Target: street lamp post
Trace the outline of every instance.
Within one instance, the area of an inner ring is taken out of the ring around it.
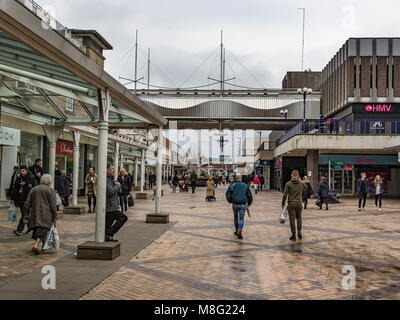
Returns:
[[[304,129],[305,131],[306,114],[306,100],[307,94],[312,94],[312,89],[310,88],[304,87],[303,89],[299,88],[300,89],[297,89],[298,94],[302,94],[303,96],[303,121]]]
[[[286,125],[287,121],[288,111],[286,108],[285,110],[281,110],[280,112],[282,116],[283,115],[285,120],[284,124],[285,128],[285,135],[287,132],[287,123]]]

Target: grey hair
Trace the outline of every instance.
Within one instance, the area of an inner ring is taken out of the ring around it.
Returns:
[[[53,179],[51,175],[49,174],[45,174],[41,177],[40,182],[42,184],[44,184],[50,186],[52,183]]]

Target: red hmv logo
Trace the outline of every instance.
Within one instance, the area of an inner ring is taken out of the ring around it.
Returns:
[[[392,105],[378,105],[372,104],[374,105],[366,105],[365,110],[368,112],[390,112],[392,107]]]

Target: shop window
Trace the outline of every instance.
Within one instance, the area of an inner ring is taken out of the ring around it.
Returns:
[[[66,100],[66,105],[65,109],[68,113],[69,112],[73,113],[74,111],[74,99],[67,97]]]

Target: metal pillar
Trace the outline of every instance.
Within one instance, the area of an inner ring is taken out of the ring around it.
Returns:
[[[142,193],[144,192],[144,188],[145,172],[145,151],[146,150],[142,149],[141,160],[141,177],[140,192]]]
[[[135,162],[134,177],[134,182],[135,188],[138,184],[138,157],[135,157]]]
[[[79,170],[79,154],[80,136],[80,132],[78,131],[73,131],[73,135],[74,145],[73,150],[74,148],[73,159],[73,166],[72,191],[72,204],[73,206],[77,206],[78,202],[78,190]]]
[[[161,199],[162,177],[162,157],[163,145],[162,132],[163,128],[164,127],[160,126],[159,129],[157,145],[157,159],[156,180],[156,196],[155,213],[160,215],[161,211]]]
[[[111,97],[108,90],[104,91],[101,91],[100,112],[100,119],[98,126],[98,170],[97,189],[96,232],[95,238],[96,242],[103,243],[105,240],[105,229],[106,207],[106,193],[107,171],[106,169],[107,165],[108,132],[108,114],[111,103]]]
[[[120,146],[119,142],[115,142],[114,160],[115,172],[114,177],[115,181],[117,180],[119,172],[119,152]]]
[[[49,173],[52,177],[52,183],[51,187],[54,188],[55,172],[56,149],[56,143],[63,130],[63,127],[57,126],[51,125],[53,126],[43,126],[43,129],[49,141]]]

